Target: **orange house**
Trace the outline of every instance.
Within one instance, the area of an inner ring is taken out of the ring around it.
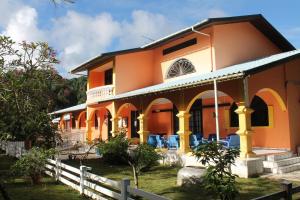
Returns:
[[[84,137],[88,140],[98,139],[105,140],[118,133],[120,129],[125,130],[128,138],[135,138],[140,142],[147,142],[148,136],[158,134],[165,137],[178,133],[180,144],[180,151],[185,153],[190,151],[190,134],[198,134],[205,138],[212,134],[216,134],[218,139],[225,138],[228,134],[235,133],[239,134],[240,138],[241,157],[246,158],[254,156],[253,147],[281,149],[295,151],[300,142],[300,50],[296,50],[261,14],[245,16],[218,18],[211,18],[138,48],[106,53],[88,61],[72,70],[73,74],[84,71],[88,73],[87,94],[87,101],[80,110],[76,109],[55,113],[73,113],[75,126],[71,128],[84,130]]]

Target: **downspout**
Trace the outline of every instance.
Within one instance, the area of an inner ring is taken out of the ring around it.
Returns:
[[[215,117],[216,131],[217,141],[221,140],[220,139],[219,122],[218,102],[218,100],[217,79],[215,79],[213,80],[214,88],[214,93],[215,111]],[[212,47],[213,49],[212,43],[212,39],[210,34],[208,34],[198,31],[194,29],[194,27],[193,25],[191,29],[192,31],[192,32],[208,37],[209,37],[210,42],[211,58],[211,72],[214,71],[213,53]]]

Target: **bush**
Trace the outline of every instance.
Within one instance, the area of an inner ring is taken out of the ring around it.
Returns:
[[[20,158],[12,167],[12,171],[13,175],[19,175],[23,176],[28,177],[31,179],[32,184],[39,184],[41,180],[42,176],[42,172],[44,172],[47,159],[55,154],[55,150],[53,149],[46,150],[39,148],[35,147],[28,151],[28,153]]]
[[[129,145],[129,143],[128,139],[126,139],[124,134],[119,134],[116,136],[111,138],[109,141],[105,142],[101,142],[98,146],[99,150],[103,157],[103,160],[111,164],[126,164],[127,162],[126,157],[127,159],[127,153]]]
[[[212,191],[211,193],[219,196],[221,200],[231,200],[235,199],[238,194],[238,190],[236,180],[236,175],[233,175],[231,171],[231,165],[235,163],[235,159],[239,154],[239,149],[225,149],[222,144],[215,142],[210,143],[201,145],[195,150],[194,154],[203,165],[208,165],[208,168],[203,180],[205,186],[208,190]]]

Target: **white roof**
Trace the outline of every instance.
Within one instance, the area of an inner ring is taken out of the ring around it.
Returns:
[[[71,112],[82,110],[86,109],[86,104],[84,103],[82,104],[81,104],[74,106],[59,110],[55,111],[49,114],[51,115],[55,114],[59,114]]]

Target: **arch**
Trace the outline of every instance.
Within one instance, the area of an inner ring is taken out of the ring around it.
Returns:
[[[269,115],[268,106],[264,100],[260,97],[256,95],[255,95],[252,100],[250,106],[251,110],[252,108],[254,112],[251,115],[251,125],[254,126],[269,126]]]
[[[170,99],[163,97],[159,98],[157,98],[151,101],[147,107],[144,112],[144,113],[146,117],[149,113],[149,111],[150,111],[152,106],[160,100],[163,101],[167,100],[167,102],[172,103],[174,105],[175,105]]]
[[[166,75],[166,79],[173,78],[188,74],[196,72],[196,70],[193,64],[189,60],[185,58],[181,58],[181,59],[176,60],[169,68],[167,71]]]
[[[82,111],[78,116],[77,119],[78,127],[80,130],[81,126],[81,122],[82,118],[84,115],[85,114],[86,116],[86,111]]]
[[[204,91],[200,93],[193,98],[191,99],[186,108],[186,112],[188,113],[196,100],[201,98],[205,96],[206,95],[208,95],[208,93],[212,93],[215,91],[213,90],[208,90]],[[233,98],[226,93],[223,92],[219,90],[218,93],[218,95],[219,97],[226,96],[230,97],[231,100],[234,101]]]
[[[129,107],[130,105],[131,107],[132,105],[135,110],[139,110],[137,108],[134,104],[130,103],[125,103],[123,104],[119,107],[117,111],[116,116],[117,118],[119,116],[121,111],[128,106]]]
[[[273,89],[269,88],[265,88],[261,89],[254,94],[258,94],[259,92],[263,92],[266,91],[271,93],[278,103],[279,104],[282,111],[286,111],[287,109],[286,105],[282,98],[278,93],[278,92]],[[254,97],[256,95],[253,95],[253,96]]]

